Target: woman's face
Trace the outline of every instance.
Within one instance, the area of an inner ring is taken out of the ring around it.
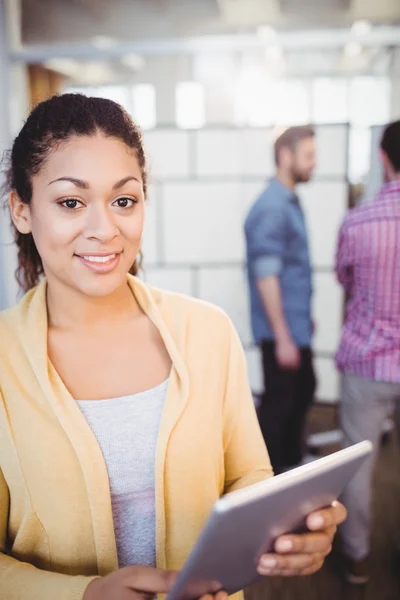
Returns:
[[[142,175],[135,153],[121,141],[99,134],[92,137],[75,137],[51,152],[39,173],[32,178],[32,201],[30,206],[23,205],[21,215],[26,221],[26,226],[32,234],[44,267],[45,274],[51,286],[57,282],[79,291],[88,296],[99,297],[111,294],[126,281],[126,276],[140,250],[144,221],[144,197]],[[14,218],[17,226],[21,231],[20,224]]]

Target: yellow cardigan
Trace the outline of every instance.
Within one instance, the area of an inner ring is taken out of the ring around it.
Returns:
[[[85,419],[49,360],[47,350],[46,281],[28,293],[17,306],[0,314],[0,600],[80,600],[87,586],[94,576],[105,575],[118,568],[107,470],[99,446]],[[136,278],[129,276],[129,284],[140,306],[158,328],[172,360],[173,365],[158,438],[155,479],[157,525],[156,536],[157,564],[159,568],[180,569],[194,544],[215,502],[221,495],[272,476],[272,470],[258,424],[247,379],[245,358],[237,335],[229,319],[221,310],[206,303],[148,287]]]

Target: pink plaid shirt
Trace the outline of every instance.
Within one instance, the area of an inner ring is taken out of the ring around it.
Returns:
[[[337,276],[349,296],[345,317],[340,346],[336,357],[338,369],[344,372],[350,372],[362,377],[379,381],[400,382],[400,179],[383,186],[372,204],[359,207],[349,212],[341,228],[337,252],[336,269]]]

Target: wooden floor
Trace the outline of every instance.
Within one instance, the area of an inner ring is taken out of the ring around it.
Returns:
[[[334,550],[321,571],[312,577],[286,579],[276,578],[267,579],[247,591],[245,600],[400,600],[400,552],[396,547],[396,543],[400,538],[400,455],[396,441],[393,437],[382,447],[374,481],[374,520],[372,536],[372,568],[370,581],[366,587],[353,586],[346,584],[341,577],[340,560],[340,541],[336,540]],[[315,410],[310,420],[310,430],[317,431],[329,421],[331,426],[335,416],[326,412],[319,415]]]

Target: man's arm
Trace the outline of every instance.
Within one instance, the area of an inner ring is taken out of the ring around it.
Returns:
[[[300,365],[300,353],[297,347],[293,341],[285,319],[281,295],[281,290],[279,280],[277,275],[271,275],[257,280],[258,289],[263,302],[264,307],[275,336],[276,344],[276,356],[278,364],[283,368],[290,369],[297,369]]]
[[[279,276],[282,269],[285,250],[285,241],[287,233],[287,217],[283,203],[277,202],[267,204],[255,212],[246,225],[246,237],[248,254],[257,283],[258,290],[263,303],[264,309],[275,335],[276,343],[276,358],[281,367],[285,368],[294,369],[298,367],[300,362],[300,354],[291,337],[284,313]]]

